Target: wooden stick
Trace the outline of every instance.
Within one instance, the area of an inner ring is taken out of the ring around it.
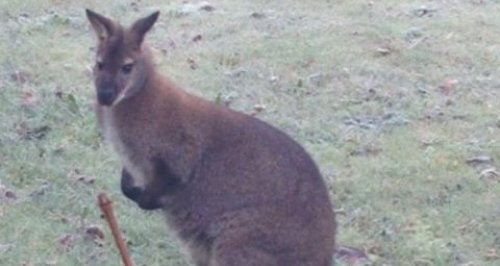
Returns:
[[[111,230],[113,237],[121,255],[123,262],[125,266],[134,266],[129,256],[127,248],[119,230],[118,225],[113,213],[112,203],[111,201],[104,192],[100,192],[98,196],[98,203],[101,210]]]

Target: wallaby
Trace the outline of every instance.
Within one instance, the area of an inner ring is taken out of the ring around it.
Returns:
[[[336,224],[332,205],[325,184],[315,163],[303,148],[283,132],[258,119],[216,104],[187,93],[159,74],[154,65],[151,53],[143,42],[145,35],[157,20],[159,11],[136,21],[129,28],[90,10],[86,10],[87,16],[98,37],[98,43],[94,73],[97,101],[97,116],[106,140],[110,142],[122,160],[121,188],[125,196],[133,200],[144,210],[161,209],[165,214],[167,222],[185,246],[197,266],[331,266],[334,251]]]

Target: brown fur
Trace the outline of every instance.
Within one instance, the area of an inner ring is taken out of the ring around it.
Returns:
[[[214,104],[185,92],[163,77],[155,70],[151,56],[143,42],[144,36],[156,20],[158,12],[138,21],[131,28],[125,29],[117,23],[88,10],[87,15],[99,37],[97,56],[100,64],[95,70],[95,83],[99,101],[97,113],[103,131],[123,161],[122,192],[145,209],[162,209],[170,226],[188,249],[197,266],[330,266],[334,252],[335,219],[325,184],[315,164],[303,148],[281,131],[255,118]],[[130,73],[125,65],[131,61],[134,65]]]

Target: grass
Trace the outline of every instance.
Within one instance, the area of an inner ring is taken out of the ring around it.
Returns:
[[[114,202],[116,214],[127,239],[132,256],[137,265],[189,265],[158,214],[142,212],[119,193],[119,164],[114,153],[100,142],[93,113],[94,92],[89,67],[93,62],[94,35],[84,16],[84,6],[127,22],[156,9],[163,11],[159,22],[148,38],[162,71],[187,90],[208,99],[230,99],[230,107],[250,114],[256,104],[266,106],[259,117],[286,131],[307,148],[316,160],[328,182],[338,215],[340,244],[359,247],[367,252],[373,265],[499,265],[500,258],[500,178],[491,173],[481,177],[481,170],[500,167],[500,77],[496,74],[500,68],[498,36],[500,32],[499,1],[294,1],[211,1],[216,10],[182,14],[182,1],[143,1],[136,6],[133,1],[86,2],[49,0],[16,2],[3,0],[0,4],[0,163],[0,265],[119,265],[118,253],[96,206],[96,193],[106,190]],[[465,161],[476,156],[488,156],[492,161],[473,167]],[[96,226],[106,234],[103,240],[88,230]],[[262,18],[251,17],[252,12],[263,14]]]

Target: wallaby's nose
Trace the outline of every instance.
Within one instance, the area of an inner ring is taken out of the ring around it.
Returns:
[[[100,104],[103,105],[108,106],[112,104],[115,97],[115,92],[113,89],[109,88],[105,88],[105,89],[98,90],[97,97]]]

